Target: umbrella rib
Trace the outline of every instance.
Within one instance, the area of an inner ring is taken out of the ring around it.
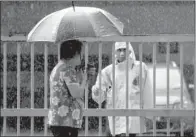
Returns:
[[[115,25],[115,26],[121,34],[123,34],[123,30],[124,26],[122,22],[120,22],[117,18],[112,15],[108,13],[103,10],[101,10],[101,11],[108,21],[109,21],[113,24]],[[110,18],[108,18],[106,14],[108,14],[108,15],[113,17],[111,18],[116,18],[120,24],[118,24]],[[120,25],[122,26],[119,26]]]
[[[57,37],[58,33],[57,33],[59,29],[60,25],[61,22],[65,15],[65,13],[69,10],[67,9],[68,10],[65,9],[60,20],[59,21],[58,26],[57,24],[56,31],[55,30],[56,34],[55,36]],[[55,39],[57,39],[56,37]]]
[[[92,27],[94,31],[96,31],[96,28],[93,24],[95,24],[95,23],[91,17],[90,15],[92,14],[85,14],[86,16],[85,17],[89,20]],[[97,36],[96,32],[95,33],[96,38]],[[88,15],[88,16],[87,17],[87,15]]]
[[[57,32],[56,35],[56,42],[61,42],[61,40],[59,41],[58,37],[57,39],[58,35],[59,29],[62,29],[60,27],[63,20],[66,15],[67,14],[63,14],[63,15],[60,22],[59,22],[56,32]],[[76,32],[74,26],[76,25],[72,23],[75,21],[72,22],[69,22],[68,25],[72,25],[73,25],[73,29],[74,33],[73,31],[74,35],[74,37]],[[68,27],[69,27],[70,26],[68,26]],[[68,40],[68,39],[67,38],[67,40]]]
[[[33,34],[34,31],[39,27],[42,22],[48,18],[56,13],[55,11],[54,13],[52,13],[46,16],[36,24],[30,32],[27,37],[27,40],[29,40],[29,39]]]
[[[81,11],[85,14],[82,15],[86,15],[84,17],[89,21],[91,26],[92,26],[93,30],[94,30],[95,36],[97,36],[95,31],[96,29],[93,24],[94,24],[96,23],[92,20],[90,15],[92,14],[88,14],[88,12],[83,10]],[[94,9],[92,7],[89,8]]]
[[[35,26],[30,32],[27,37],[27,41],[31,41],[29,40],[31,36],[32,37],[34,34],[34,30],[35,32],[37,28],[47,19],[52,16],[54,16],[54,15],[59,13],[60,12],[66,11],[66,9],[62,9],[64,10],[60,10],[52,13],[46,16],[38,22]],[[54,41],[53,40],[53,42],[54,42]]]

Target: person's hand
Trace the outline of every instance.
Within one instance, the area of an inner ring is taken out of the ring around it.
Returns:
[[[102,90],[101,92],[99,87],[93,87],[93,93],[95,96],[99,96],[99,95],[102,91],[104,94],[104,98],[106,96],[106,92],[109,90],[112,90],[110,89],[109,89],[105,88],[107,89],[102,89]]]
[[[76,83],[70,83],[68,86],[70,93],[71,94],[73,98],[82,98],[84,95],[84,89],[80,84]]]
[[[99,94],[99,88],[97,87],[93,87],[93,94],[96,96],[100,95]]]
[[[94,76],[96,73],[96,68],[94,67],[88,69],[88,74]]]

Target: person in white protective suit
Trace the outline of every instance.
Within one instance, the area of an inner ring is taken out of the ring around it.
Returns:
[[[115,70],[115,109],[126,109],[126,75],[127,77],[126,70],[127,66],[126,53],[126,42],[116,42],[115,45],[115,55],[116,59]],[[128,102],[129,104],[129,109],[139,109],[140,107],[140,93],[142,90],[140,90],[139,78],[140,76],[140,61],[136,61],[136,58],[132,47],[130,43],[129,44],[129,59],[128,57],[129,64],[128,68],[129,74],[129,92],[128,90],[129,98]],[[95,101],[99,103],[99,100],[101,101],[101,104],[105,99],[107,103],[106,106],[107,109],[111,109],[113,108],[112,99],[113,93],[112,88],[113,80],[113,66],[112,64],[108,66],[101,70],[102,75],[101,78],[101,89],[99,89],[99,78],[100,74],[98,74],[95,84],[92,88],[92,97]],[[148,69],[146,65],[142,61],[142,74],[143,94],[143,108],[152,108],[153,106],[153,94],[151,81],[150,81]],[[115,119],[115,135],[112,136],[118,136],[125,135],[126,131],[126,117],[120,116],[116,116]],[[140,133],[140,123],[140,117],[129,117],[129,135],[132,136],[136,136],[136,134]],[[113,132],[113,125],[112,116],[108,116],[109,122],[109,126],[112,134]],[[142,126],[144,126],[144,132],[146,132],[146,128],[143,124]],[[99,99],[101,95],[101,100]],[[147,117],[150,118],[151,120],[151,117]]]

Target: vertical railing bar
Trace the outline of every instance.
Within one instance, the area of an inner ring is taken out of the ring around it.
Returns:
[[[183,96],[184,84],[183,80],[184,82],[183,75],[183,67],[184,69],[183,64],[184,66],[183,58],[184,54],[183,56],[183,45],[180,45],[180,70],[181,84],[181,109],[183,109]],[[181,133],[180,131],[181,136],[184,136],[183,125],[183,119],[181,119],[181,123],[180,128],[181,126]]]
[[[21,71],[20,67],[20,63],[21,57],[20,59],[21,53],[21,47],[20,43],[17,43],[17,109],[20,109],[20,71]],[[17,136],[20,136],[20,116],[17,116]]]
[[[99,88],[102,89],[101,86],[101,81],[102,77],[101,73],[102,65],[102,43],[100,43],[99,46],[99,70],[100,78],[99,76],[100,83],[99,84]],[[102,117],[99,117],[99,136],[101,136],[102,130]],[[99,107],[101,110],[101,101],[100,103],[101,99],[101,94],[98,95],[100,95],[99,102]]]
[[[139,77],[140,81],[139,79],[140,83],[140,109],[143,109],[143,86],[142,82],[143,84],[142,75],[143,75],[142,72],[142,65],[143,51],[143,43],[139,44],[139,52],[140,66],[140,76]],[[141,117],[140,118],[140,136],[142,136],[142,134],[144,131],[143,126],[144,128],[144,120],[143,119],[145,118]]]
[[[112,46],[112,67],[113,65],[112,69],[113,67],[112,72],[113,76],[112,74],[113,78],[112,76],[113,85],[112,83],[112,88],[113,94],[112,92],[113,96],[112,97],[113,109],[115,109],[115,89],[116,91],[115,86],[115,66],[116,62],[115,55],[115,41]],[[112,131],[113,133],[111,134],[115,135],[115,116],[113,116],[112,119],[113,123],[112,121],[113,125],[113,129]]]
[[[60,47],[61,49],[60,45],[61,46],[60,42],[57,46],[58,54],[58,62],[60,59]]]
[[[44,55],[44,109],[48,109],[48,97],[47,99],[48,93],[48,45],[47,42],[44,46],[44,52],[45,50]],[[44,136],[47,136],[48,128],[47,121],[47,117],[43,118],[45,119],[44,126]]]
[[[59,63],[60,59],[60,55],[61,43],[58,43],[57,46],[57,52],[58,56],[57,54],[58,60]]]
[[[194,136],[196,137],[196,37],[194,40],[195,49],[195,53],[194,66],[194,124],[195,122],[194,127]],[[194,10],[195,8],[195,14],[196,12],[196,2],[194,3],[195,7]],[[196,33],[196,27],[195,29],[195,35]],[[196,19],[195,17],[195,21],[196,23]]]
[[[99,75],[100,73],[99,82],[99,89],[102,89],[101,85],[102,81],[102,75],[101,71],[102,67],[102,43],[100,43],[99,46]],[[100,115],[99,120],[99,136],[101,136],[102,132],[102,118]],[[99,109],[101,109],[101,94],[99,94]]]
[[[88,57],[88,43],[86,43],[85,46],[85,72],[87,78],[87,71]],[[86,85],[85,90],[85,109],[88,109],[88,85]],[[85,119],[85,136],[88,136],[88,116],[86,116]]]
[[[168,80],[170,80],[169,76],[170,76],[169,72],[170,62],[170,45],[168,41],[167,43],[167,48],[166,46],[167,50],[166,57],[167,71],[167,108],[169,108],[169,95],[170,85],[169,87],[170,81]],[[170,132],[170,118],[168,118],[167,121],[167,136],[169,136]]]
[[[195,123],[194,130],[194,136],[196,137],[196,41],[194,41],[195,45],[195,57],[194,62],[195,60],[194,65],[194,110],[195,108],[194,115],[195,113],[194,119]],[[195,5],[195,12],[196,10],[196,3]],[[195,31],[196,33],[196,28]],[[196,18],[195,19],[196,21]]]
[[[31,109],[34,109],[34,52],[35,54],[34,49],[34,45],[35,47],[34,43],[32,43],[30,44],[31,48]],[[34,117],[31,117],[31,136],[35,135],[34,134]]]
[[[130,108],[129,107],[129,44],[130,43],[126,42],[126,62],[127,60],[126,67],[126,109]],[[129,118],[130,117],[126,116],[126,136],[129,136]]]
[[[154,43],[153,48],[153,107],[156,108],[156,50],[157,52],[156,47],[157,46],[156,43]],[[156,136],[156,117],[153,117],[153,136]]]
[[[60,60],[60,55],[61,43],[58,43],[57,46],[57,51],[58,63]]]
[[[6,41],[3,45],[3,100],[4,98],[3,103],[3,108],[6,109],[7,107],[7,44]],[[5,116],[4,115],[3,122],[3,136],[7,135],[6,134],[7,121],[7,117]]]

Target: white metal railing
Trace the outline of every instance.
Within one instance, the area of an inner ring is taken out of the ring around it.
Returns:
[[[7,93],[6,95],[7,91],[7,47],[6,42],[3,46],[3,58],[4,56],[3,61],[3,100],[4,98],[3,103],[3,108],[6,109],[7,105],[7,99],[6,101],[7,97]],[[6,133],[6,129],[7,121],[6,122],[7,116],[4,116],[3,121],[3,135],[7,134]]]
[[[88,110],[88,85],[86,85],[85,90],[85,110]],[[86,67],[87,69],[87,65],[88,61],[87,63],[88,59],[88,44],[86,44],[85,49],[85,69]],[[88,116],[86,116],[85,119],[85,136],[88,136]],[[86,69],[85,70],[85,75],[86,73]]]
[[[153,80],[156,81],[156,44],[154,44],[153,47]],[[156,108],[156,84],[153,84],[153,108]],[[156,117],[153,117],[153,136],[156,136]]]
[[[47,97],[48,93],[48,60],[47,62],[48,58],[48,46],[46,43],[44,46],[44,52],[45,50],[44,55],[44,61],[45,59],[44,66],[44,109],[47,109],[48,107]],[[47,123],[47,117],[45,117],[44,133],[44,136],[47,136],[48,131],[46,130],[48,130]]]
[[[20,80],[21,82],[20,77],[21,79],[20,74],[21,70],[20,69],[20,58],[21,50],[20,45],[21,44],[17,43],[17,109],[20,109]],[[20,134],[20,116],[17,116],[17,136],[21,135]]]
[[[34,43],[30,43],[31,45],[31,109],[26,109],[20,108],[20,72],[21,74],[20,65],[20,59],[21,49],[20,42],[24,42],[27,38],[18,36],[14,37],[10,37],[2,36],[1,39],[3,41],[15,41],[18,43],[17,46],[17,109],[10,109],[6,108],[7,104],[7,100],[5,100],[7,97],[7,43],[3,44],[3,91],[3,99],[4,97],[3,105],[4,109],[1,109],[1,115],[4,119],[3,120],[3,135],[6,135],[6,118],[9,116],[17,116],[17,135],[20,136],[20,116],[27,116],[31,117],[31,135],[34,136],[34,116],[41,116],[45,117],[44,136],[47,136],[48,131],[47,124],[47,118],[48,106],[47,102],[48,82],[48,61],[48,46],[46,43],[44,46],[44,60],[45,58],[44,67],[44,109],[35,109],[34,106],[34,55]],[[85,92],[85,110],[84,114],[85,118],[85,135],[88,136],[88,116],[99,116],[99,136],[102,132],[101,124],[102,125],[101,120],[102,116],[113,116],[113,133],[115,133],[115,116],[126,116],[127,122],[126,134],[128,134],[128,116],[138,116],[142,118],[142,123],[145,116],[153,116],[153,136],[156,136],[156,116],[174,117],[178,116],[185,117],[189,116],[192,117],[196,117],[196,112],[195,114],[196,106],[196,101],[195,104],[195,108],[190,110],[178,109],[172,110],[174,109],[169,108],[169,89],[170,91],[169,82],[169,76],[170,48],[168,43],[167,46],[167,52],[166,57],[167,63],[167,108],[161,110],[155,107],[156,97],[156,82],[155,84],[156,76],[156,46],[154,43],[153,48],[153,69],[154,67],[153,76],[154,81],[153,86],[153,94],[154,92],[153,101],[153,109],[143,109],[143,103],[141,99],[140,103],[141,109],[128,109],[128,96],[126,98],[126,109],[115,109],[115,69],[113,69],[113,103],[113,109],[101,109],[101,102],[98,109],[88,109],[88,88],[86,85]],[[140,59],[140,65],[141,67],[143,47],[142,42],[170,42],[174,41],[183,42],[195,42],[194,35],[158,35],[154,36],[117,36],[102,38],[82,38],[80,39],[90,42],[99,41],[99,72],[101,72],[102,65],[100,65],[102,61],[101,54],[102,56],[102,41],[112,41],[141,42],[139,47]],[[183,57],[183,47],[181,44],[180,49],[180,54],[181,88],[181,108],[183,108],[183,77],[182,79],[183,73]],[[85,65],[87,68],[88,58],[88,44],[85,44]],[[167,135],[171,134],[170,133],[170,120],[168,117],[167,122]],[[113,68],[115,63],[114,50],[114,43],[112,49],[113,53],[112,56]],[[181,137],[184,134],[183,129],[183,121],[181,121]],[[126,94],[128,95],[128,85],[129,81],[128,76],[126,80],[127,89]],[[60,57],[59,55],[60,49],[58,44],[58,60]],[[194,65],[196,66],[196,50],[195,46],[195,61]],[[140,78],[142,75],[142,68],[140,67]],[[141,128],[140,135],[142,135],[143,128]],[[127,68],[126,74],[128,74],[128,63]],[[195,76],[195,86],[196,84],[196,74]],[[143,98],[143,92],[140,97]],[[140,85],[140,89],[142,89],[142,85]],[[100,76],[100,82],[101,80],[101,74]],[[196,135],[196,129],[194,130]],[[195,94],[196,92],[196,87],[195,89]],[[195,100],[196,98],[196,93],[195,95]],[[127,46],[128,49],[128,43]],[[196,67],[195,68],[196,73]]]
[[[112,101],[113,105],[113,109],[115,109],[115,106],[116,102],[115,104],[116,93],[115,95],[116,91],[115,84],[114,84],[112,85],[112,89],[113,93],[112,92],[113,96]],[[113,68],[115,68],[115,44],[113,44],[112,49],[112,60]],[[113,115],[112,119],[113,123],[112,121],[113,125],[113,134],[115,134],[115,118]],[[113,69],[113,74],[112,72],[113,76],[112,74],[113,78],[112,76],[113,83],[116,83],[114,82],[116,82],[115,77],[115,69]]]
[[[34,43],[30,45],[31,47],[31,109],[35,108],[34,107]],[[30,131],[32,137],[34,134],[34,117],[31,117],[31,133]]]
[[[185,34],[167,35],[168,34],[161,35],[157,34],[155,35],[147,35],[143,36],[139,35],[131,36],[113,36],[94,38],[96,37],[91,37],[79,38],[82,40],[90,42],[101,41],[99,42],[110,41],[120,41],[125,42],[123,41],[130,42],[128,41],[133,42],[170,42],[174,41],[183,42],[194,42],[195,38],[194,34]],[[10,37],[6,36],[1,36],[1,41],[18,41],[16,42],[24,41],[22,42],[26,41],[26,37],[24,36],[14,36]]]

